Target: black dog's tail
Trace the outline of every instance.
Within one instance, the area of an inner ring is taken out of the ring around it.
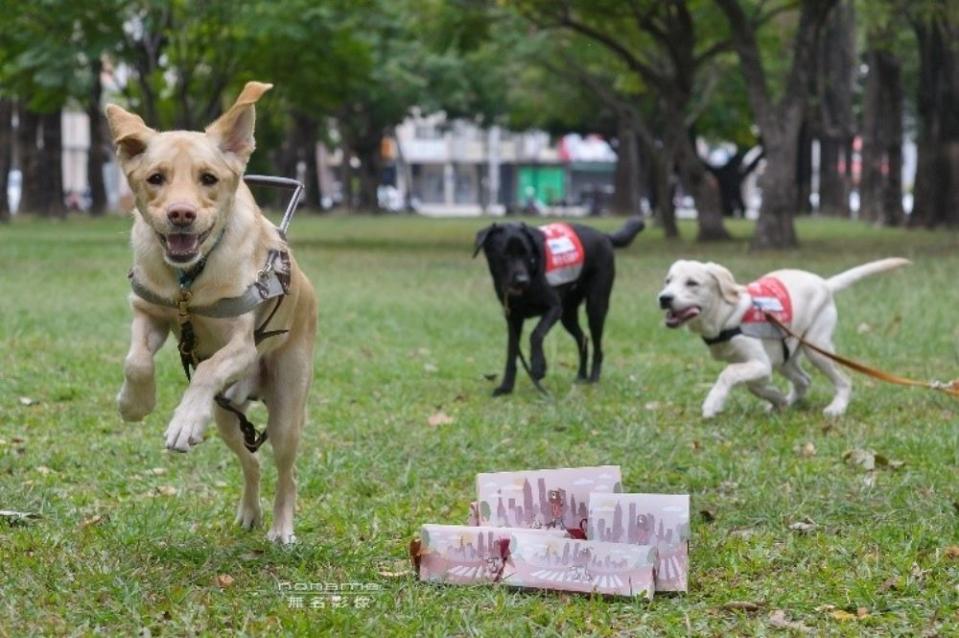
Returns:
[[[641,217],[632,217],[628,219],[623,227],[616,231],[607,235],[615,248],[621,248],[629,246],[637,235],[644,229],[645,225]]]

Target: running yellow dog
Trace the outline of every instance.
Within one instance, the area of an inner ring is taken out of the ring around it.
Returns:
[[[237,512],[237,522],[248,529],[261,523],[259,496],[260,466],[255,451],[261,441],[243,414],[250,399],[262,399],[270,412],[265,434],[274,449],[278,478],[270,539],[283,544],[293,542],[296,487],[294,464],[305,416],[307,394],[311,383],[316,322],[316,299],[310,282],[298,267],[282,234],[260,211],[242,177],[254,146],[255,104],[272,85],[250,81],[230,109],[203,132],[158,132],[148,127],[140,117],[112,104],[105,108],[119,162],[135,196],[131,306],[133,310],[131,345],[124,366],[125,380],[117,398],[119,412],[126,421],[141,421],[155,406],[154,356],[172,330],[179,339],[184,366],[191,380],[166,430],[166,448],[183,453],[202,441],[207,424],[215,419],[224,442],[238,455],[246,482]]]

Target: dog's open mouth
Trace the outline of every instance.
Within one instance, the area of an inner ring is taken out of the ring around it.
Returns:
[[[160,234],[160,240],[164,247],[168,258],[173,261],[178,262],[188,262],[194,259],[199,253],[199,248],[205,240],[210,235],[210,229],[205,232],[200,234],[190,233],[172,233],[165,235]]]
[[[677,328],[689,320],[699,315],[702,310],[696,306],[691,306],[682,310],[676,311],[672,309],[668,309],[665,316],[665,325],[670,328]]]

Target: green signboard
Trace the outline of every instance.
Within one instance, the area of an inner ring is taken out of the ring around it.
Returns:
[[[529,198],[530,194],[537,200],[545,204],[550,205],[564,198],[566,193],[565,182],[565,171],[563,167],[551,166],[524,166],[519,168],[517,183],[517,202],[524,205]]]

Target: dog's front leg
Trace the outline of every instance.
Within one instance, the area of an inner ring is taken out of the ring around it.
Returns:
[[[737,385],[747,383],[757,387],[761,384],[767,383],[772,376],[772,366],[767,362],[754,360],[742,363],[733,363],[725,368],[710,391],[702,407],[703,418],[712,418],[722,410],[730,390]]]
[[[530,359],[531,372],[534,379],[539,380],[545,377],[547,366],[543,348],[543,342],[547,333],[560,318],[562,313],[562,305],[558,303],[549,308],[531,334],[530,339],[530,346],[531,350]]]
[[[514,387],[516,374],[516,359],[518,355],[520,338],[524,321],[522,318],[514,317],[507,318],[508,337],[507,358],[503,378],[501,383],[493,392],[493,396],[498,396],[511,393]]]
[[[257,355],[253,335],[254,314],[250,313],[233,321],[232,334],[228,342],[210,358],[200,363],[194,372],[191,382],[173,416],[166,432],[166,447],[174,451],[187,452],[191,446],[201,442],[205,428],[212,418],[215,395],[233,382],[249,373],[255,364]]]
[[[134,307],[134,315],[131,327],[131,346],[124,363],[124,381],[116,399],[119,413],[125,421],[139,421],[152,412],[155,406],[155,379],[154,358],[155,354],[163,344],[169,332],[168,325]]]

